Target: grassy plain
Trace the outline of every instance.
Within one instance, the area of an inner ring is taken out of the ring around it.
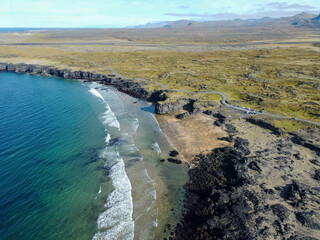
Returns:
[[[130,30],[119,29],[113,30],[54,30],[16,34],[10,33],[0,33],[0,62],[25,63],[48,65],[75,70],[81,70],[107,74],[112,72],[103,66],[110,67],[123,76],[131,78],[142,78],[158,82],[165,85],[170,89],[186,90],[191,92],[204,91],[220,91],[225,93],[231,103],[286,116],[308,119],[319,121],[320,115],[320,30],[290,29],[286,30],[272,29],[242,29],[242,34],[239,29],[191,31],[183,28],[175,31],[166,29],[154,30],[142,29]],[[220,97],[214,94],[208,95],[199,94],[193,96],[202,100],[220,101]],[[182,93],[170,93],[171,98],[187,97]],[[148,89],[160,89],[157,85],[150,83]]]

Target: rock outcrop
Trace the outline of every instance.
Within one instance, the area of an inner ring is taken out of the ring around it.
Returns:
[[[156,115],[157,114],[166,114],[171,113],[177,110],[182,108],[184,106],[189,102],[188,99],[179,99],[175,101],[168,101],[160,102],[156,103],[155,108]]]
[[[237,126],[238,133],[229,126],[227,131],[233,136],[230,140],[234,141],[234,148],[227,147],[213,150],[210,154],[198,156],[194,162],[195,167],[189,170],[189,180],[185,187],[186,191],[185,210],[182,218],[175,229],[172,239],[183,240],[195,240],[206,239],[210,240],[273,239],[285,239],[290,240],[309,239],[316,240],[320,235],[320,200],[319,193],[320,165],[318,143],[319,145],[319,129],[312,128],[303,130],[287,135],[279,135],[246,122],[239,122]],[[244,126],[247,132],[253,126],[255,132],[247,135],[257,134],[257,138],[247,140],[243,131]]]

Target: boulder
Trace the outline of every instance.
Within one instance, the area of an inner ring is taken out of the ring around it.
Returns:
[[[186,119],[189,115],[189,113],[187,112],[186,112],[176,115],[176,118],[182,120]]]
[[[174,157],[178,156],[179,154],[179,152],[175,150],[173,150],[169,152],[169,156]]]
[[[171,158],[166,159],[169,160],[167,161],[173,163],[178,164],[182,164],[182,161],[177,159]]]

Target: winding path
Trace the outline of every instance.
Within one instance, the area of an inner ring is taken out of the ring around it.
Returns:
[[[219,94],[222,98],[221,103],[228,108],[246,113],[249,111],[243,107],[240,107],[232,105],[227,102],[227,97],[223,92],[215,91],[208,91],[192,92],[184,90],[169,89],[164,85],[160,83],[154,81],[138,78],[128,78],[123,76],[119,74],[113,69],[111,67],[99,65],[92,61],[73,57],[70,57],[77,60],[82,61],[88,62],[95,66],[105,68],[106,68],[113,73],[112,74],[123,79],[128,80],[134,80],[152,83],[158,85],[164,89],[164,90],[174,92],[181,92],[191,94]],[[294,120],[302,122],[314,124],[320,126],[320,123],[309,120],[290,117],[287,117],[275,114],[263,112],[256,112],[255,115],[262,115],[283,119],[287,119]],[[252,110],[248,110],[250,111],[252,112]]]

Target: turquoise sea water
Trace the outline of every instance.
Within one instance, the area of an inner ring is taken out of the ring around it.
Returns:
[[[165,223],[172,221],[179,216],[174,216],[167,210],[173,208],[178,212],[184,192],[181,187],[186,180],[186,169],[182,166],[159,163],[159,159],[165,157],[170,148],[153,115],[153,107],[119,92],[112,88],[89,83],[85,84],[79,82],[47,77],[0,73],[0,239],[112,239],[144,239],[157,238]]]
[[[94,220],[99,213],[99,203],[95,196],[98,191],[102,173],[96,170],[98,163],[88,164],[98,159],[98,150],[104,147],[104,129],[96,115],[101,107],[91,95],[87,93],[87,89],[75,81],[63,81],[52,78],[45,78],[33,76],[1,73],[0,78],[0,200],[0,239],[86,239],[96,231]]]

